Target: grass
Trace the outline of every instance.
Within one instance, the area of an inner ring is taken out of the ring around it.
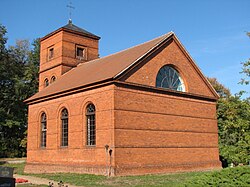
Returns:
[[[117,186],[121,187],[130,186],[140,187],[141,186],[145,187],[156,186],[183,186],[182,183],[187,180],[191,177],[198,176],[203,174],[203,172],[189,172],[191,173],[186,173],[158,175],[131,176],[121,177],[112,177],[108,178],[104,176],[85,174],[58,173],[56,174],[28,174],[30,175],[57,181],[63,180],[63,182],[71,184],[78,186],[95,187],[101,186],[106,187],[111,186],[115,187]],[[20,174],[24,174],[23,170],[24,170],[25,163],[19,163],[17,164],[4,164],[4,166],[10,167],[14,167],[14,173]]]
[[[0,158],[0,162],[3,161],[1,162],[8,161],[21,161],[26,160],[26,157],[22,157],[24,158]]]
[[[241,167],[229,168],[223,169],[219,171],[197,172],[182,173],[170,174],[154,175],[134,176],[116,177],[112,177],[108,178],[104,176],[85,174],[60,173],[52,174],[28,174],[30,175],[50,179],[48,180],[60,181],[62,180],[63,182],[78,186],[93,187],[123,187],[127,186],[140,187],[151,187],[170,186],[176,187],[211,186],[250,186],[250,166],[243,166]],[[3,166],[14,167],[14,173],[20,174],[24,174],[23,171],[25,163],[19,163],[17,164],[5,164]]]
[[[2,163],[0,166],[9,167],[15,168],[14,169],[14,174],[20,174],[20,175],[24,174],[24,171],[25,163]]]
[[[20,174],[20,175],[24,174],[24,169],[25,163],[7,163],[6,164],[5,159],[0,159],[0,166],[9,167],[15,168],[14,169],[14,174]],[[21,187],[48,187],[48,185],[42,185],[26,184],[16,184],[16,186]],[[18,159],[14,159],[12,160],[16,160]],[[7,159],[10,160],[12,159]]]
[[[194,177],[188,180],[186,184],[188,184],[191,186],[219,186],[228,186],[226,187],[233,186],[231,187],[238,186],[250,186],[250,167],[248,166],[237,166],[239,167],[231,168],[226,168],[220,171],[212,171],[208,173],[202,174],[204,175]]]
[[[142,187],[161,186],[182,186],[182,182],[185,181],[191,177],[199,175],[203,174],[202,173],[192,172],[191,173],[187,173],[163,175],[154,175],[136,176],[116,177],[112,177],[108,178],[104,176],[93,175],[85,174],[73,174],[67,173],[51,174],[35,175],[37,176],[45,178],[56,181],[58,181],[62,180],[67,183],[73,184],[77,186],[81,186],[82,185],[88,187],[110,187],[108,186],[117,187],[123,187],[132,186],[137,187],[144,186]]]

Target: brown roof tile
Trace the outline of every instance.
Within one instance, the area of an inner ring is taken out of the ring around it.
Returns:
[[[113,79],[124,71],[136,62],[145,55],[171,36],[173,32],[168,33],[155,39],[151,40],[147,42],[133,47],[119,52],[108,56],[87,62],[83,63],[79,65],[75,68],[66,73],[62,76],[55,82],[42,90],[25,101],[25,102],[29,102],[34,100],[52,95],[59,93],[66,92],[84,86],[102,81]]]
[[[79,27],[78,27],[71,22],[68,23],[68,24],[48,34],[40,39],[41,41],[46,39],[51,36],[61,31],[64,31],[76,33],[76,34],[81,35],[92,38],[98,40],[100,39],[100,37],[96,35],[94,35],[94,34],[87,31],[86,30]]]

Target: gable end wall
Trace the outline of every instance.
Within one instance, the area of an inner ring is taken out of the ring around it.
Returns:
[[[181,76],[184,81],[186,89],[186,92],[193,94],[205,96],[215,98],[214,94],[201,77],[195,69],[187,57],[177,44],[175,40],[172,40],[162,51],[157,54],[152,58],[142,63],[140,68],[135,67],[132,71],[133,72],[122,80],[128,82],[155,87],[157,74],[161,67],[165,65],[170,65],[174,67],[179,72]]]

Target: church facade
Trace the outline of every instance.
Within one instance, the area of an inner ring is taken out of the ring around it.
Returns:
[[[99,59],[98,46],[99,37],[69,22],[67,25],[47,35],[41,39],[39,83],[39,92],[25,101],[29,105],[28,120],[28,132],[27,161],[24,172],[39,173],[60,172],[91,173],[105,175],[132,175],[213,169],[221,167],[218,148],[218,134],[216,114],[216,102],[219,96],[197,66],[173,32],[169,33],[139,45]]]

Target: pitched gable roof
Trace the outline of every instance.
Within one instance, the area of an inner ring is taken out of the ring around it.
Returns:
[[[154,50],[156,47],[169,38],[175,33],[170,32],[169,33],[147,42],[133,47],[119,52],[108,56],[87,62],[83,63],[79,65],[75,68],[64,74],[64,75],[57,79],[57,81],[45,88],[25,101],[28,102],[41,98],[48,97],[52,95],[59,94],[65,92],[95,83],[107,80],[114,79],[118,75],[119,75],[150,52]]]

